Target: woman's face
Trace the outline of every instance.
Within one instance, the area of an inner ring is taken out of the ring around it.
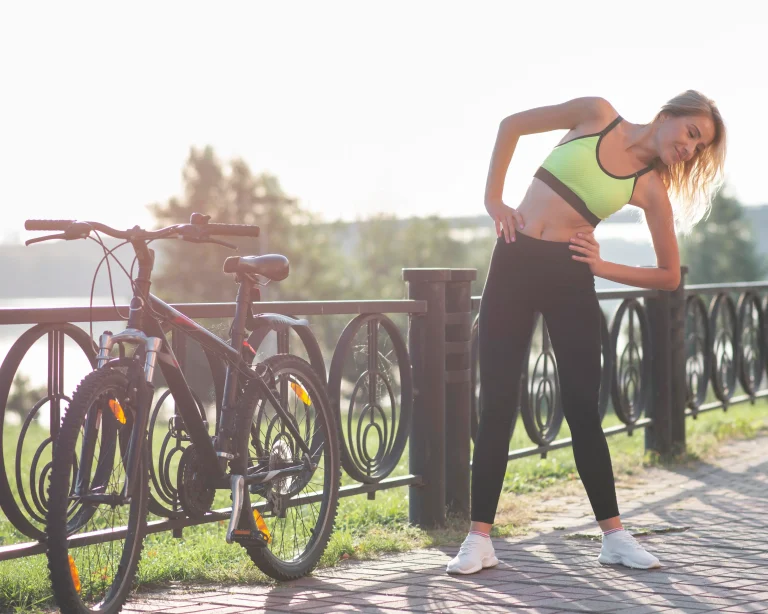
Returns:
[[[688,161],[711,144],[714,138],[715,132],[714,122],[711,117],[705,115],[677,116],[662,114],[659,119],[660,123],[657,135],[659,156],[664,164],[669,166]]]

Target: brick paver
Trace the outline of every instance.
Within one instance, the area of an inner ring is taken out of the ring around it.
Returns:
[[[666,532],[637,536],[663,563],[662,569],[649,571],[598,565],[599,541],[587,537],[599,535],[585,496],[569,496],[547,501],[548,514],[534,525],[535,533],[523,537],[493,540],[501,565],[471,576],[449,577],[444,568],[457,548],[441,548],[415,551],[366,562],[349,562],[291,583],[270,587],[259,586],[208,587],[196,593],[185,587],[131,597],[123,612],[243,614],[247,612],[357,613],[436,612],[467,613],[523,612],[529,614],[546,614],[558,612],[619,612],[623,614],[642,614],[654,612],[768,612],[768,437],[728,444],[717,459],[688,468],[649,469],[638,482],[617,489],[623,519],[627,528]]]

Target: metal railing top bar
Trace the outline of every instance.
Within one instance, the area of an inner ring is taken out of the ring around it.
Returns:
[[[768,281],[763,281],[759,282],[746,282],[703,284],[686,285],[684,289],[686,294],[707,293],[714,293],[726,291],[763,291],[768,290]],[[660,291],[656,290],[642,289],[617,289],[615,290],[597,290],[598,298],[606,300],[615,299],[642,298],[656,297]],[[481,296],[472,296],[472,308],[476,309],[479,307]]]
[[[597,290],[596,292],[599,299],[609,300],[614,299],[645,298],[652,298],[657,296],[660,291],[647,289],[617,289],[615,290]],[[472,299],[472,309],[477,309],[479,307],[481,296],[474,296]]]
[[[768,281],[760,282],[748,282],[726,283],[704,284],[686,285],[685,290],[687,294],[704,293],[713,293],[727,291],[743,291],[745,290],[760,291],[768,289]]]
[[[380,313],[396,313],[415,314],[427,312],[426,301],[403,299],[401,300],[350,300],[328,301],[282,301],[254,303],[254,308],[261,312],[272,312],[293,316],[334,315]],[[124,320],[129,308],[126,304],[117,306],[94,306],[91,311],[90,307],[12,308],[0,308],[0,325],[52,323],[69,322],[73,323],[95,321],[99,322]],[[230,303],[191,303],[173,304],[172,306],[190,318],[218,318],[233,317],[235,312],[235,302]]]

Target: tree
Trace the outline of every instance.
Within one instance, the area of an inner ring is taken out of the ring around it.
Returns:
[[[269,286],[261,298],[271,300],[298,300],[334,298],[338,287],[344,285],[341,256],[336,247],[333,225],[316,228],[317,216],[301,209],[297,200],[286,195],[276,177],[267,173],[254,176],[244,161],[239,159],[231,161],[228,173],[209,146],[202,150],[192,148],[183,172],[184,194],[182,198],[171,198],[167,203],[151,205],[151,210],[161,225],[188,222],[191,214],[197,212],[210,215],[212,222],[258,225],[262,231],[259,239],[220,237],[240,247],[239,255],[278,253],[287,256],[291,264],[291,273],[285,281]],[[179,241],[161,245],[163,256],[155,279],[161,296],[174,301],[228,302],[234,299],[235,286],[231,276],[222,273],[222,264],[226,257],[235,254],[224,247],[190,244]]]
[[[754,281],[763,279],[768,271],[765,258],[758,253],[751,228],[744,216],[743,206],[735,197],[727,195],[727,190],[721,190],[714,199],[710,215],[696,226],[690,235],[681,240],[682,263],[690,267],[685,282],[689,284],[708,283],[720,283],[742,281]]]
[[[14,379],[6,405],[7,409],[19,413],[24,420],[37,402],[49,395],[47,385],[32,386],[29,377],[23,374],[18,374]]]
[[[355,249],[357,296],[368,299],[401,299],[406,297],[407,290],[402,277],[402,269],[420,267],[457,268],[467,268],[473,265],[467,261],[467,251],[464,243],[453,238],[447,220],[437,217],[398,219],[389,214],[381,214],[358,223],[358,236]]]

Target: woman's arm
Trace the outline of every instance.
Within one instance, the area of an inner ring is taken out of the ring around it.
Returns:
[[[485,192],[485,207],[496,223],[497,236],[502,226],[508,242],[514,235],[514,221],[522,228],[523,224],[522,218],[516,210],[505,205],[502,200],[503,187],[507,171],[519,137],[523,135],[562,129],[573,129],[585,122],[603,121],[606,116],[615,114],[613,108],[606,100],[596,97],[581,97],[560,104],[535,108],[513,114],[503,119],[500,124],[489,167]]]
[[[633,267],[603,260],[594,272],[596,276],[620,283],[640,288],[664,290],[671,291],[677,289],[680,282],[680,276],[679,271],[675,279],[670,271],[657,267]]]
[[[671,291],[677,289],[680,283],[680,260],[677,239],[675,234],[672,208],[666,190],[660,178],[654,173],[648,173],[646,184],[631,203],[644,209],[657,261],[657,267],[636,267],[603,261],[599,256],[599,247],[593,235],[578,236],[572,240],[571,248],[584,255],[573,257],[577,260],[588,262],[594,275],[609,280],[636,287]]]

